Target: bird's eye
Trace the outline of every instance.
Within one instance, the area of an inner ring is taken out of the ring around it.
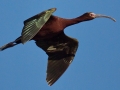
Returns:
[[[88,14],[92,17],[95,17],[95,14],[93,13]]]

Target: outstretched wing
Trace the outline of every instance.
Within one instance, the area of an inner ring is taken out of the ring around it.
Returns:
[[[55,13],[56,8],[54,8],[44,11],[43,12],[36,15],[24,21],[24,26],[22,32],[22,36],[21,34],[22,38],[21,39],[22,43],[24,43],[28,41],[34,37],[39,31],[48,20],[52,14],[54,11]]]
[[[47,77],[46,79],[49,85],[51,85],[55,83],[65,71],[71,63],[72,62],[78,47],[78,41],[75,39],[69,37],[64,34],[64,32],[60,33],[60,34],[56,36],[51,39],[47,40],[41,40],[36,42],[36,45],[44,50],[48,56],[48,62],[47,73]]]

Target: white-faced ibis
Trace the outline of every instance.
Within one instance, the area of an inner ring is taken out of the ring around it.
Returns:
[[[9,48],[21,43],[23,44],[31,40],[35,40],[36,45],[44,50],[48,56],[47,76],[46,79],[49,85],[51,85],[55,83],[65,71],[71,63],[72,62],[78,47],[78,42],[76,39],[69,37],[64,33],[64,29],[69,26],[75,24],[85,21],[87,21],[92,20],[96,18],[103,17],[108,18],[114,21],[116,20],[108,16],[104,15],[97,14],[90,12],[88,12],[76,18],[70,19],[61,18],[53,15],[51,14],[56,11],[56,8],[52,8],[52,9],[47,10],[40,13],[24,21],[24,26],[22,30],[21,36],[16,39],[16,40],[5,45],[0,48],[1,51],[5,49]]]

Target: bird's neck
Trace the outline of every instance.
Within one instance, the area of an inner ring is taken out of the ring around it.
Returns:
[[[73,25],[84,21],[89,21],[89,19],[87,17],[83,16],[79,16],[79,17],[71,19],[64,19],[64,23],[65,27]]]

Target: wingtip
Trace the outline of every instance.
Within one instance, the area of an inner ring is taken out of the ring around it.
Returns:
[[[56,11],[58,9],[56,8],[52,8],[53,11]]]
[[[46,79],[46,80],[48,84],[48,86],[52,86],[54,83],[53,84],[52,79],[50,80]]]
[[[54,84],[52,83],[48,83],[48,86],[52,86]]]
[[[58,9],[56,8],[52,8],[46,11],[51,11],[52,13],[56,11]]]

